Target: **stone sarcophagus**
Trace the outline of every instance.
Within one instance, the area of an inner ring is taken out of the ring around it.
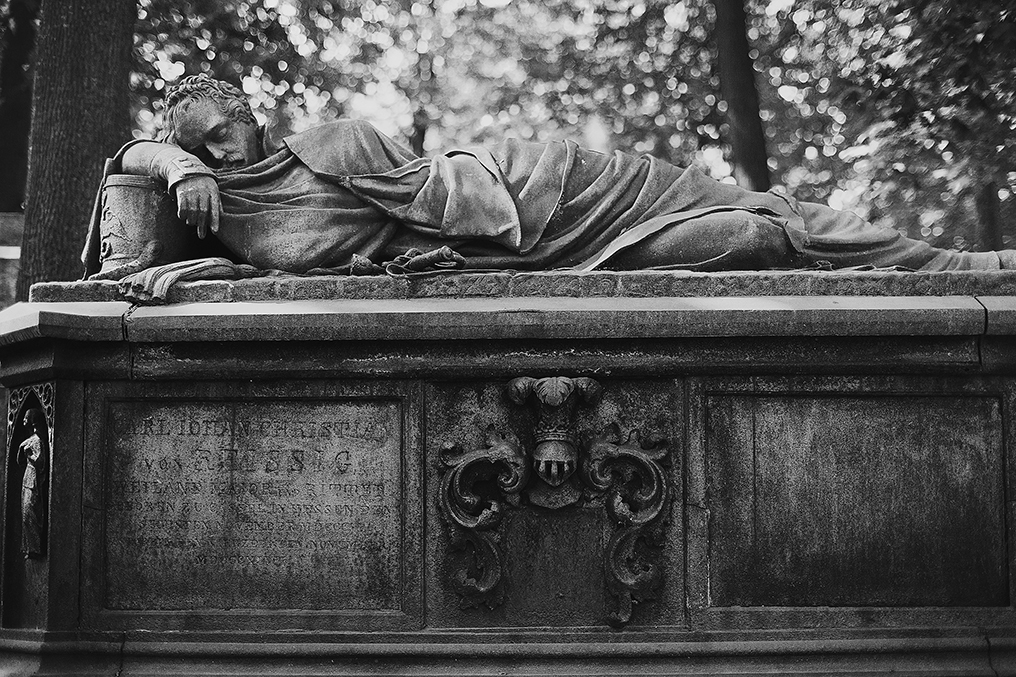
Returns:
[[[8,397],[3,469],[0,670],[2,674],[522,674],[1016,674],[1012,557],[1016,374],[1016,275],[1006,273],[795,273],[442,274],[409,278],[277,278],[182,284],[164,307],[137,307],[116,299],[114,283],[38,284],[31,299],[0,314],[0,373]]]

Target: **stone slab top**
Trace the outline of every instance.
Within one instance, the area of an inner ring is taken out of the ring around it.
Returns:
[[[116,282],[52,282],[33,285],[30,302],[16,305],[0,313],[0,346],[42,337],[90,341],[166,342],[185,341],[396,340],[639,338],[759,336],[1016,335],[1016,271],[964,271],[941,273],[878,271],[798,271],[694,273],[684,271],[592,272],[553,271],[532,273],[449,273],[404,277],[328,277],[268,276],[254,279],[201,281],[177,284],[165,306],[139,306],[123,301]]]
[[[583,273],[569,271],[476,273],[460,272],[425,274],[407,277],[326,277],[272,276],[241,280],[215,280],[178,283],[169,291],[169,303],[210,303],[306,300],[528,297],[614,297],[637,298],[674,297],[841,296],[1016,296],[1016,271],[966,271],[930,273],[885,271],[810,271],[784,271],[701,273],[684,271],[593,272]],[[31,288],[31,302],[103,302],[122,301],[116,281],[38,283]]]
[[[0,313],[0,346],[42,337],[95,341],[123,341],[139,343],[218,341],[337,341],[531,339],[620,339],[705,337],[798,336],[972,336],[984,334],[990,323],[988,309],[974,296],[759,296],[751,297],[585,297],[424,298],[181,303],[161,306],[131,306],[123,302],[20,303]],[[1016,316],[1015,299],[1011,311]]]

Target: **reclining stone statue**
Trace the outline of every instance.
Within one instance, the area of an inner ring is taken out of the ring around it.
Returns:
[[[126,145],[107,166],[107,172],[151,177],[163,183],[175,198],[178,217],[204,238],[209,230],[230,251],[235,262],[296,273],[343,266],[355,257],[381,263],[413,249],[425,251],[451,246],[468,269],[678,269],[710,271],[809,267],[825,261],[830,268],[865,266],[931,271],[1016,268],[1016,251],[964,252],[940,249],[867,222],[851,213],[793,199],[777,192],[758,193],[713,180],[694,167],[682,169],[652,157],[584,150],[571,142],[534,143],[509,139],[492,149],[460,148],[424,160],[363,121],[339,120],[286,138],[278,148],[271,147],[240,90],[226,83],[201,75],[185,78],[166,95],[165,133],[160,141],[137,140]],[[94,218],[84,256],[87,275],[97,272],[100,253],[98,218]]]

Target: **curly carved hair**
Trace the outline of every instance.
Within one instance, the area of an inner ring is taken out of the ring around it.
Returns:
[[[239,89],[229,83],[215,79],[205,74],[200,74],[186,77],[167,89],[165,100],[166,111],[162,141],[175,142],[178,116],[184,113],[192,103],[202,100],[209,100],[215,102],[226,116],[236,122],[258,125],[247,100]]]

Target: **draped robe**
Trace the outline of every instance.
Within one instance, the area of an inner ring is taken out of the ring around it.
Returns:
[[[217,237],[241,260],[261,268],[298,272],[347,264],[355,253],[377,260],[391,258],[413,246],[425,250],[447,245],[466,256],[468,269],[595,269],[618,250],[666,229],[717,215],[762,220],[780,227],[801,266],[827,260],[835,267],[863,265],[933,270],[1000,268],[995,252],[971,253],[937,249],[826,206],[801,202],[776,192],[757,193],[711,179],[695,167],[682,169],[648,155],[606,154],[583,149],[572,142],[532,143],[509,138],[496,147],[453,150],[429,159],[420,158],[364,121],[340,120],[285,138],[281,149],[256,164],[235,170],[216,172],[224,211]]]

